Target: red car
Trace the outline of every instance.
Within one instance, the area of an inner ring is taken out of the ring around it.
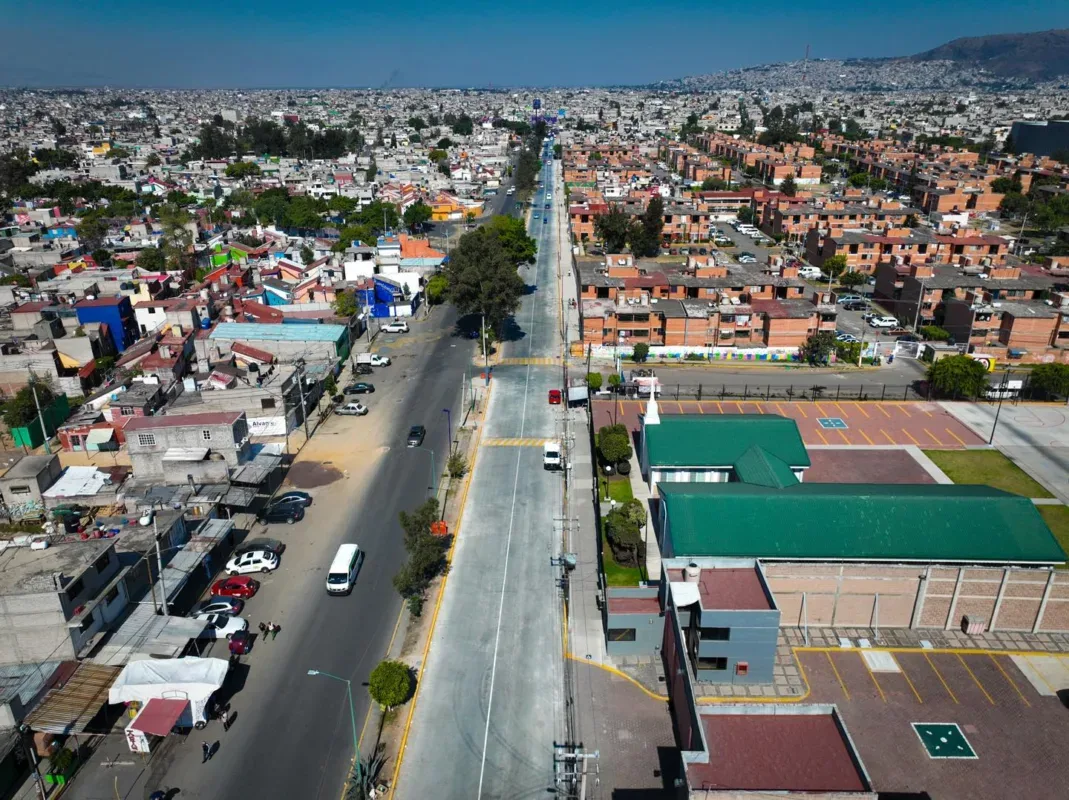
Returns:
[[[248,630],[235,632],[230,638],[228,648],[231,655],[245,655],[251,650],[252,644],[252,639]]]
[[[217,581],[212,587],[211,592],[212,596],[233,597],[247,599],[256,594],[260,585],[258,581],[247,576],[232,576]]]
[[[550,405],[557,405],[561,404],[562,400],[562,394],[561,390],[557,389],[550,389],[548,393],[548,401]]]

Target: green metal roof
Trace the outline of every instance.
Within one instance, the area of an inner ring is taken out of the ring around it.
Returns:
[[[665,551],[677,557],[708,556],[781,559],[1003,563],[1062,563],[1067,557],[1031,501],[987,486],[973,485],[888,485],[803,483],[781,489],[745,483],[686,483],[664,482],[658,484],[670,524]]]
[[[778,458],[759,446],[752,446],[734,464],[735,474],[739,481],[750,484],[755,484],[772,488],[782,488],[799,483],[792,469],[782,459]]]
[[[777,415],[726,414],[722,415],[662,415],[658,424],[644,426],[644,433],[649,464],[655,467],[705,467],[734,465],[751,447],[758,446],[791,467],[808,467],[811,463],[794,420]]]

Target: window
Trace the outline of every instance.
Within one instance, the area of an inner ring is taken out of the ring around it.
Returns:
[[[83,585],[80,579],[71,583],[67,588],[66,592],[70,600],[73,601],[80,595],[83,590]]]
[[[211,431],[207,429],[202,429],[202,440],[207,441],[211,441],[212,438]]]
[[[131,406],[120,406],[120,412],[121,416],[134,416],[134,408]]]
[[[261,410],[267,410],[273,409],[276,407],[275,398],[264,398],[260,400],[261,404]]]
[[[730,639],[730,628],[718,627],[702,627],[700,630],[700,637],[702,640],[727,641]]]
[[[27,485],[19,485],[15,486],[11,486],[8,491],[13,495],[30,494],[30,487]]]
[[[609,641],[613,641],[632,642],[636,640],[636,628],[618,628],[616,629],[608,629],[607,633]]]
[[[147,447],[156,445],[155,435],[151,434],[138,434],[137,439],[139,445]]]
[[[94,568],[98,573],[102,573],[106,570],[110,563],[110,550],[104,553],[98,558],[94,564]]]
[[[725,657],[703,657],[699,656],[697,660],[697,669],[702,670],[723,671],[727,669],[727,663],[728,659]]]
[[[105,604],[110,604],[116,600],[119,595],[119,590],[117,586],[108,592],[105,597]]]

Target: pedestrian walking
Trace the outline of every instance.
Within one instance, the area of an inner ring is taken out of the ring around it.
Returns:
[[[230,726],[231,718],[229,709],[223,709],[223,724],[224,732],[228,731]]]
[[[267,626],[262,620],[258,625],[261,635],[261,639],[266,638]]]
[[[202,741],[202,764],[207,762],[210,757],[210,747],[207,741]]]
[[[272,633],[273,629],[273,623],[269,621],[266,624],[266,629],[264,635],[264,641],[267,641],[268,635]]]
[[[281,626],[278,624],[273,624],[271,628],[272,639],[276,638]]]

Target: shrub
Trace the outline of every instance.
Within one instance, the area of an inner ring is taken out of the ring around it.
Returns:
[[[622,509],[617,509],[606,516],[605,521],[606,536],[613,551],[614,557],[618,564],[625,566],[639,566],[642,540],[638,524]]]
[[[630,441],[630,436],[625,425],[618,424],[609,426],[604,426],[599,430],[597,446],[603,461],[610,464],[629,460],[632,452]]]
[[[468,472],[468,465],[466,460],[462,454],[458,452],[452,454],[449,458],[447,464],[447,470],[450,477],[454,479],[463,477]]]
[[[923,326],[918,331],[924,339],[932,341],[947,341],[950,337],[950,333],[942,327],[931,325]]]
[[[603,376],[598,372],[589,372],[586,381],[589,389],[596,392],[602,387],[603,381]]]
[[[649,345],[643,342],[634,344],[632,358],[637,363],[642,363],[647,360],[649,353]]]
[[[622,460],[616,463],[617,474],[624,476],[629,475],[630,471],[630,461]]]
[[[368,690],[373,700],[386,710],[400,705],[407,701],[411,695],[413,684],[411,669],[401,661],[384,660],[378,664],[370,674]]]

